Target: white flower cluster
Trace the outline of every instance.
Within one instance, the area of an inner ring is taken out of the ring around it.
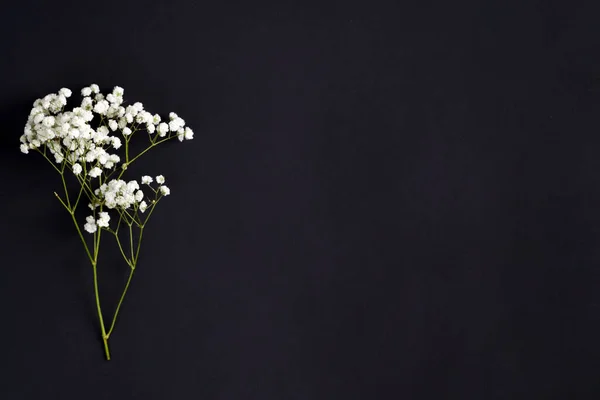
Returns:
[[[84,228],[87,232],[92,233],[96,232],[98,227],[109,227],[110,215],[106,212],[100,212],[97,220],[95,220],[93,216],[86,217],[86,223],[84,224]]]
[[[101,93],[98,85],[94,84],[81,90],[82,104],[71,111],[63,111],[72,92],[64,87],[56,94],[51,94],[35,101],[22,136],[20,149],[24,153],[46,146],[54,158],[56,163],[61,164],[66,160],[75,176],[84,173],[93,178],[99,177],[105,169],[112,169],[121,160],[118,155],[109,153],[110,149],[119,149],[122,145],[122,140],[114,134],[119,131],[123,138],[126,138],[142,125],[151,134],[157,133],[160,138],[169,135],[176,135],[180,141],[193,139],[193,131],[185,125],[185,121],[174,113],[169,113],[169,123],[161,122],[160,116],[144,110],[143,104],[138,102],[128,106],[123,106],[123,88],[117,86],[106,96]],[[98,127],[94,129],[91,124],[96,114],[102,118]],[[89,167],[84,163],[90,163]]]
[[[120,209],[124,210],[132,208],[144,213],[148,207],[148,203],[144,200],[145,196],[136,180],[132,180],[128,182],[118,179],[114,179],[102,185],[93,192],[99,201],[89,205],[92,210],[101,205],[105,206],[109,209]],[[97,220],[92,216],[87,216],[84,228],[87,232],[94,233],[98,227],[108,227],[110,218],[107,212],[100,212]],[[160,175],[156,177],[156,181],[159,185],[158,190],[162,196],[166,196],[170,194],[170,189],[164,184],[165,180],[164,176]],[[149,186],[153,182],[153,178],[149,176],[143,176],[140,182]]]

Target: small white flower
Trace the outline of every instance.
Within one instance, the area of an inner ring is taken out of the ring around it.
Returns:
[[[113,90],[113,95],[117,97],[122,97],[124,93],[124,89],[122,87],[116,86],[115,86]]]
[[[130,112],[126,112],[124,116],[127,122],[128,123],[132,123],[133,121],[133,116]]]
[[[193,138],[194,132],[193,134],[193,130],[188,127],[185,128],[184,138],[187,140],[192,140]]]
[[[158,175],[160,176],[156,176],[156,181],[157,183],[162,185],[163,183],[164,185],[165,179],[163,175]]]
[[[99,86],[97,84],[93,84],[89,86],[91,87],[90,88],[93,93],[99,93]]]
[[[135,194],[135,199],[137,202],[141,202],[142,201],[144,197],[144,193],[140,190],[138,190]]]
[[[90,96],[92,92],[92,89],[90,87],[86,87],[81,90],[81,95],[84,96]]]
[[[141,203],[139,205],[139,209],[143,214],[146,211],[147,207],[147,203],[145,201],[141,201]]]
[[[173,120],[179,117],[178,116],[176,113],[172,112],[169,113],[169,117],[172,121]]]
[[[153,181],[152,177],[145,175],[146,176],[142,176],[141,181],[142,184],[146,184],[148,185],[153,182]]]
[[[112,145],[114,149],[117,149],[121,147],[122,143],[120,139],[121,138],[116,137],[112,137]]]
[[[153,117],[152,123],[155,125],[158,125],[161,121],[161,117],[157,114],[156,113]]]
[[[72,94],[71,90],[67,88],[61,88],[59,92],[60,94],[67,98],[71,96]]]
[[[94,107],[94,111],[99,114],[102,115],[106,114],[107,111],[109,107],[109,103],[105,100],[99,100]]]
[[[100,212],[99,215],[99,217],[96,223],[98,227],[108,227],[109,225],[110,217],[108,213],[106,212]]]
[[[132,107],[139,113],[140,112],[145,108],[141,102],[135,102]]]
[[[166,123],[163,122],[158,125],[157,130],[160,137],[165,137],[169,129],[169,125]]]
[[[131,135],[132,132],[130,128],[129,127],[125,127],[123,130],[123,135],[127,136]]]
[[[176,118],[170,121],[169,124],[169,129],[173,132],[177,132],[177,131],[185,126],[185,121],[182,119],[178,117],[176,117]]]
[[[75,175],[79,175],[82,171],[82,166],[78,163],[77,163],[72,166],[72,170]]]
[[[92,233],[96,232],[97,228],[95,221],[93,217],[94,216],[90,216],[86,217],[86,223],[84,224],[84,228],[87,232]]]
[[[114,120],[110,119],[108,124],[110,129],[113,131],[117,130],[118,126],[118,123]]]
[[[25,144],[21,144],[20,147],[21,152],[25,154],[28,154],[29,152],[29,147]]]
[[[93,178],[95,178],[101,175],[102,174],[102,170],[100,168],[96,167],[95,167],[91,169],[88,175]]]
[[[151,134],[153,134],[154,133],[156,128],[154,124],[150,123],[149,122],[146,126],[147,132]]]
[[[160,188],[159,188],[162,194],[162,195],[166,196],[170,194],[170,189],[166,186],[162,185],[164,186],[160,186]]]
[[[54,125],[55,121],[54,117],[50,116],[48,116],[42,119],[44,120],[42,121],[43,125],[47,127],[51,127]]]

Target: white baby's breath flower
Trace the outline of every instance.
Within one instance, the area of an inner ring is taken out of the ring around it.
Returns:
[[[171,120],[169,123],[169,129],[173,132],[177,132],[177,131],[185,126],[185,121],[182,119],[178,117],[175,117],[177,118]]]
[[[109,107],[109,103],[105,100],[99,100],[94,107],[94,111],[99,114],[102,115],[106,114],[107,111]]]
[[[90,96],[92,93],[92,89],[90,87],[86,87],[81,90],[81,95],[84,96]]]
[[[152,123],[155,125],[157,125],[161,122],[161,118],[160,115],[156,114],[153,117]]]
[[[149,176],[146,175],[141,177],[141,182],[142,184],[146,184],[148,185],[153,182],[153,178]]]
[[[147,203],[145,201],[141,201],[139,205],[139,209],[143,214],[146,211],[147,207]]]
[[[142,201],[144,197],[144,193],[140,190],[138,190],[135,194],[135,199],[137,202],[141,202]]]
[[[138,113],[144,110],[144,107],[142,103],[141,102],[137,102],[132,105],[132,106],[137,112]]]
[[[96,223],[93,216],[89,216],[87,217],[86,218],[86,223],[84,224],[84,228],[87,232],[92,233],[96,232],[97,228]]]
[[[132,132],[130,128],[129,127],[125,127],[122,132],[123,132],[123,135],[127,136],[131,135]]]
[[[126,112],[124,116],[127,122],[128,123],[132,123],[133,121],[133,117],[132,113],[128,112]]]
[[[154,133],[156,128],[154,124],[150,123],[147,123],[146,126],[147,132],[151,134],[153,134]]]
[[[88,175],[93,178],[95,178],[101,175],[102,174],[102,170],[100,168],[96,167],[95,167],[91,169]]]
[[[112,137],[112,145],[114,149],[117,149],[121,147],[122,143],[120,139],[121,138],[116,137]]]
[[[79,163],[75,163],[72,167],[72,170],[75,175],[79,175],[82,171],[82,167]]]
[[[113,90],[113,95],[117,97],[122,97],[124,93],[124,89],[122,87],[116,86],[115,86]]]
[[[118,129],[118,123],[114,120],[110,119],[112,120],[109,120],[108,125],[111,130],[114,131]]]
[[[60,89],[59,93],[64,96],[64,97],[69,98],[72,94],[71,90],[67,88],[63,88],[61,89]]]
[[[157,130],[160,137],[165,137],[169,129],[169,125],[166,123],[163,122],[158,125]]]
[[[91,87],[90,88],[93,93],[99,93],[99,89],[100,90],[98,85],[97,84],[93,84],[89,86]]]
[[[160,191],[164,197],[170,194],[170,189],[166,186],[162,185],[164,186],[160,186]]]
[[[44,118],[42,122],[45,127],[51,127],[53,126],[55,122],[55,118],[52,116],[48,116]]]
[[[25,154],[28,154],[29,152],[29,147],[25,144],[21,144],[20,147],[21,152]]]
[[[156,182],[161,185],[165,183],[165,179],[163,175],[159,175],[157,176],[156,177]]]
[[[187,140],[192,140],[194,135],[193,130],[186,126],[184,134],[184,138]]]
[[[109,225],[110,217],[108,213],[106,212],[101,212],[100,211],[98,220],[96,222],[97,226],[100,227],[108,227]]]

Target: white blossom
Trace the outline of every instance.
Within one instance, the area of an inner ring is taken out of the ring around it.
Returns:
[[[170,194],[170,189],[166,186],[162,185],[164,186],[160,186],[160,188],[159,188],[162,194],[162,195],[166,196]]]
[[[108,101],[104,100],[99,100],[94,107],[94,111],[99,114],[102,115],[106,114],[107,111],[109,107],[109,105]]]
[[[21,144],[20,147],[21,152],[25,154],[28,154],[29,152],[29,146],[28,148],[27,144]]]
[[[92,233],[96,232],[97,228],[97,226],[93,216],[89,216],[87,217],[86,218],[86,223],[84,224],[84,228],[87,232]]]
[[[81,90],[81,95],[84,96],[90,96],[92,92],[92,91],[90,87],[86,87]]]
[[[99,217],[96,222],[96,223],[98,227],[108,227],[109,225],[110,217],[108,213],[106,212],[101,212],[99,213]]]
[[[132,132],[130,128],[129,127],[125,127],[122,132],[124,134],[122,135],[128,136],[132,134]]]
[[[143,214],[146,211],[147,207],[147,203],[145,201],[141,201],[139,205],[139,209]]]
[[[184,134],[184,138],[187,140],[192,140],[194,135],[193,130],[186,126]]]
[[[95,167],[91,169],[88,175],[93,178],[95,178],[101,175],[102,174],[102,170],[100,168],[96,167]]]
[[[139,184],[134,180],[127,182],[118,179],[114,179],[100,186],[95,193],[104,203],[107,208],[112,209],[117,208],[126,209],[138,204],[142,200],[137,193],[140,192],[143,199],[143,192],[139,191]]]
[[[67,88],[63,88],[61,89],[60,89],[59,93],[64,96],[64,97],[69,98],[72,94],[71,90]]]
[[[109,128],[113,131],[117,130],[118,128],[118,123],[114,120],[110,119],[108,124]]]
[[[114,149],[116,149],[120,148],[122,144],[120,138],[116,137],[112,137],[112,144]]]
[[[75,175],[79,175],[82,171],[82,166],[78,163],[74,163],[72,167],[72,170]]]
[[[142,175],[141,182],[142,184],[146,184],[148,185],[153,182],[153,178],[147,175],[143,176]]]
[[[165,137],[169,129],[169,125],[166,123],[163,122],[158,125],[157,130],[160,137]]]
[[[178,117],[175,117],[177,118],[171,120],[169,123],[169,127],[170,131],[174,132],[178,132],[177,131],[185,126],[185,121],[182,119]]]
[[[157,176],[156,177],[156,181],[157,183],[162,185],[163,183],[164,185],[165,179],[163,175],[159,175]]]

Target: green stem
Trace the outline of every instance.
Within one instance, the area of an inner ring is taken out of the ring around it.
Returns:
[[[134,254],[133,237],[132,224],[129,224],[129,228],[130,246],[130,251],[132,263],[135,263],[135,258],[134,260],[135,255]]]
[[[110,328],[107,334],[107,338],[110,336],[113,330],[122,304],[131,282],[135,270],[134,266],[130,271],[129,276],[124,289],[121,296],[115,311]]]
[[[129,161],[128,150],[128,145],[126,148],[126,163],[124,163],[128,166],[136,160],[141,156],[154,147],[175,137],[177,136],[175,135],[171,136],[168,136],[167,138],[160,140],[157,142],[153,143],[147,148],[138,154],[130,160]],[[125,171],[126,170],[121,170],[120,174],[118,175],[117,179],[121,178]]]
[[[104,324],[101,307],[100,303],[97,270],[96,264],[94,262],[93,267],[93,273],[94,285],[95,297],[97,309],[101,330],[104,347],[107,360],[110,360],[110,353],[108,345],[108,336],[105,330]]]
[[[94,236],[94,260],[92,264],[93,268],[93,275],[95,298],[99,320],[102,336],[106,357],[107,360],[110,360],[110,353],[108,345],[108,337],[104,324],[103,316],[101,308],[100,299],[98,280],[97,266],[97,262],[99,253],[99,248],[102,230],[100,228]]]

